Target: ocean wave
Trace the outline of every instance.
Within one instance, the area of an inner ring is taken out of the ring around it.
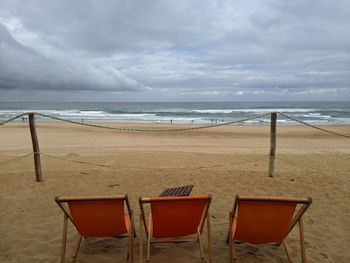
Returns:
[[[332,118],[332,116],[328,115],[317,114],[313,114],[309,113],[311,114],[296,115],[295,116],[295,117],[299,117],[312,118]]]
[[[201,113],[207,113],[211,114],[224,113],[224,114],[240,112],[245,113],[259,113],[278,112],[287,112],[291,113],[296,112],[312,112],[317,111],[316,109],[296,108],[267,108],[263,109],[207,109],[197,110],[199,109],[192,110],[192,112]]]
[[[313,105],[308,108],[300,105],[295,107],[289,106],[276,105],[276,108],[269,105],[264,108],[262,106],[252,107],[245,105],[248,108],[230,108],[230,105],[224,105],[212,107],[212,104],[204,105],[177,105],[173,107],[167,108],[162,104],[134,104],[117,106],[101,104],[85,105],[77,104],[69,105],[70,108],[64,108],[65,105],[61,104],[56,106],[46,104],[46,109],[40,108],[40,104],[33,104],[22,109],[19,108],[11,109],[11,105],[7,108],[3,107],[0,111],[0,120],[6,120],[26,111],[42,113],[65,119],[80,121],[98,122],[101,121],[106,122],[111,121],[111,122],[150,123],[154,122],[161,123],[194,124],[212,124],[235,121],[256,115],[271,112],[282,112],[290,115],[302,121],[314,124],[335,124],[339,123],[346,124],[350,123],[350,112],[346,105],[342,109],[334,107],[323,108],[318,105]],[[266,124],[270,122],[269,116],[264,116],[263,118],[246,121],[245,124]],[[280,115],[277,121],[282,124],[296,123]],[[46,119],[38,116],[39,121]]]

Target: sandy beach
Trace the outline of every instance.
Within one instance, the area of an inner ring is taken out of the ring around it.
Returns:
[[[275,175],[273,179],[267,176],[270,138],[268,126],[232,125],[199,130],[174,132],[133,132],[108,130],[51,122],[41,122],[36,124],[40,144],[42,168],[44,181],[40,183],[35,182],[33,157],[29,156],[0,166],[0,262],[59,262],[62,232],[63,214],[54,201],[55,196],[79,196],[128,194],[137,220],[139,213],[138,198],[158,195],[165,188],[189,184],[194,184],[192,195],[212,193],[213,199],[210,209],[211,215],[214,262],[229,262],[229,248],[225,242],[228,225],[228,214],[232,207],[234,195],[302,197],[312,196],[313,204],[304,216],[307,262],[350,262],[350,139],[328,134],[305,126],[289,125],[277,127],[277,154]],[[127,246],[127,239],[102,238],[83,241],[77,262],[124,262]],[[27,123],[10,123],[0,127],[0,163],[33,152]],[[200,262],[197,244],[163,244],[153,246],[151,262]],[[239,244],[237,248],[239,262],[288,262],[283,248],[265,245]],[[286,239],[294,262],[300,262],[299,237],[296,227]],[[67,262],[73,252],[78,234],[70,223],[67,247]],[[341,133],[350,134],[350,126],[321,126]],[[121,125],[120,127],[142,127],[168,128],[176,125]],[[139,238],[135,240],[135,263],[139,260],[138,254]],[[84,164],[73,161],[91,163]]]

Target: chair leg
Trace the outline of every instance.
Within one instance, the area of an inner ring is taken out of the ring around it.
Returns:
[[[233,263],[233,257],[232,244],[232,240],[229,240],[229,251],[230,263]]]
[[[288,260],[289,263],[292,263],[292,260],[289,252],[285,241],[283,239],[282,243],[284,247]]]
[[[128,246],[126,258],[126,262],[129,262],[130,258],[130,252],[131,246],[130,241],[131,243],[130,235],[128,241]]]
[[[153,230],[152,223],[152,219],[150,215],[149,222],[148,232],[147,247],[147,253],[146,262],[150,262],[151,242],[151,238]]]
[[[140,241],[139,248],[140,251],[138,252],[140,253],[139,258],[140,256],[139,262],[142,263],[143,263],[143,229],[142,216],[140,213],[139,220],[139,237]]]
[[[232,230],[232,212],[230,212],[229,215],[229,225],[226,241],[226,243],[229,243],[231,238]]]
[[[232,263],[236,261],[237,259],[236,250],[235,243],[232,239],[232,237],[229,241],[230,251],[230,263]]]
[[[211,234],[210,217],[210,215],[208,211],[207,218],[207,227],[208,243],[208,251],[209,259],[209,263],[212,263],[212,251]]]
[[[135,231],[134,226],[135,228],[134,224],[134,220],[133,215],[132,216],[131,214],[132,218],[131,225],[132,223],[131,232],[131,237],[130,235],[131,241],[131,252],[130,250],[131,255],[130,262],[133,263],[134,261],[134,237],[135,233],[134,233]]]
[[[303,220],[301,217],[299,220],[299,227],[300,241],[301,251],[302,263],[306,263],[306,253],[305,246],[304,233]]]
[[[130,220],[129,238],[128,254],[127,261],[128,263],[129,261],[130,258],[130,262],[133,263],[134,261],[134,222],[133,211],[131,211]]]
[[[204,252],[202,238],[199,230],[198,228],[197,233],[198,239],[200,252],[201,262],[204,263]]]
[[[233,263],[236,259],[236,250],[235,245],[232,234],[232,226],[233,216],[232,211],[229,215],[229,228],[227,237],[226,242],[229,243],[230,251],[230,263]]]
[[[64,213],[63,228],[62,240],[61,253],[61,261],[59,262],[64,263],[65,259],[66,246],[67,236],[67,232],[68,216],[65,214]]]
[[[81,234],[76,244],[76,247],[74,256],[72,258],[72,263],[74,263],[76,260],[79,250],[82,238]]]

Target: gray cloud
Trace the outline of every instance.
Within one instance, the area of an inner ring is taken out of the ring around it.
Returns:
[[[87,62],[82,59],[73,59],[65,55],[58,57],[46,57],[39,53],[35,50],[24,46],[17,42],[10,34],[4,26],[0,24],[0,89],[46,90],[81,90],[104,91],[137,91],[145,88],[143,85],[128,77],[122,72],[111,65],[106,66],[97,61],[93,62],[91,61]]]
[[[205,1],[36,1],[21,2],[12,0],[0,0],[0,89],[9,94],[12,89],[28,91],[38,90],[54,92],[87,91],[86,99],[93,98],[92,92],[105,92],[105,99],[121,98],[144,100],[180,100],[184,99],[203,100],[265,99],[269,98],[278,99],[350,99],[350,3],[346,1],[311,0],[307,1],[231,1],[227,0]]]

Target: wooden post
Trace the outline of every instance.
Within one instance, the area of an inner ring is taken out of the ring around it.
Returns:
[[[42,182],[43,180],[41,170],[41,164],[40,153],[39,144],[36,131],[35,120],[35,114],[33,113],[28,113],[29,124],[32,142],[33,149],[35,170],[36,180],[38,182]]]
[[[277,114],[278,113],[275,112],[271,113],[270,134],[270,144],[269,163],[269,168],[268,175],[269,177],[273,177],[274,175],[274,170],[275,166],[274,164],[275,160],[276,146],[276,130]]]

